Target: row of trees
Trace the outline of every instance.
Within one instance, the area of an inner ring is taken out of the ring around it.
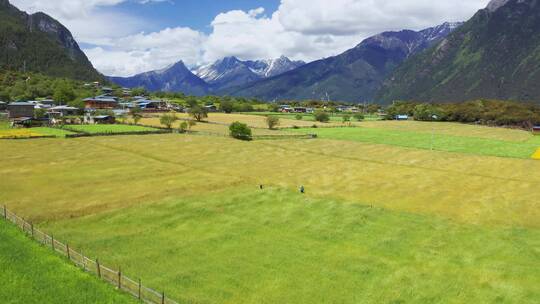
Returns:
[[[540,124],[540,106],[530,103],[515,102],[495,100],[477,100],[459,103],[438,104],[405,102],[396,102],[386,110],[388,118],[392,119],[397,115],[405,114],[414,117],[415,120],[424,121],[446,121],[468,123],[476,123],[497,126],[514,126],[529,129],[534,125]]]
[[[82,99],[96,94],[95,88],[86,88],[82,82],[66,79],[53,78],[45,76],[41,74],[31,73],[25,73],[9,71],[4,71],[0,73],[0,101],[8,102],[11,101],[21,101],[34,100],[40,98],[51,98],[63,104],[80,107],[82,106]]]

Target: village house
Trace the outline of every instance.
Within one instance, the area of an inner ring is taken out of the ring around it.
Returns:
[[[117,107],[118,107],[119,103],[117,99],[113,97],[109,97],[101,95],[96,97],[83,99],[83,101],[85,105],[85,109],[113,109]]]
[[[58,106],[50,108],[49,113],[51,115],[58,116],[62,117],[67,116],[77,115],[78,114],[80,110],[79,109],[75,107],[65,106]]]
[[[112,88],[108,87],[103,87],[101,90],[104,95],[109,95],[113,93],[115,91]]]
[[[540,125],[536,126],[535,125],[532,129],[533,134],[538,135],[540,135]]]
[[[7,103],[0,101],[0,111],[6,111],[7,109]]]
[[[35,105],[31,103],[25,102],[12,102],[14,103],[10,103],[7,105],[8,117],[9,119],[26,118],[32,118],[34,115],[34,109]]]

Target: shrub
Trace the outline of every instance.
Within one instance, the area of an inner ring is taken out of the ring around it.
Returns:
[[[180,123],[179,129],[180,133],[185,133],[188,129],[188,123],[186,121],[182,121],[184,122]]]
[[[365,119],[365,116],[361,113],[357,113],[354,115],[354,119],[358,121],[361,121]]]
[[[230,136],[237,139],[244,140],[248,141],[252,139],[252,132],[248,125],[239,122],[235,122],[231,124],[229,128],[230,132]]]
[[[325,112],[321,111],[319,111],[314,114],[314,116],[316,121],[325,123],[329,121],[330,119],[329,115]]]
[[[277,126],[278,126],[280,122],[278,117],[276,116],[269,116],[266,118],[266,122],[269,128],[269,129],[273,129]]]
[[[343,123],[350,122],[351,118],[350,115],[347,114],[342,117]]]
[[[304,117],[300,114],[298,114],[295,116],[296,120],[302,120],[303,118]]]

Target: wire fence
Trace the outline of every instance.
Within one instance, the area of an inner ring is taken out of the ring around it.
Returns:
[[[47,247],[50,247],[52,251],[64,256],[70,261],[87,272],[95,275],[99,278],[113,285],[119,290],[129,293],[134,297],[146,303],[163,304],[178,304],[177,302],[167,297],[164,292],[158,292],[141,284],[141,280],[134,280],[126,276],[122,273],[121,269],[115,270],[101,264],[98,258],[94,260],[89,258],[72,248],[67,243],[65,244],[55,239],[53,235],[49,235],[42,231],[34,227],[32,223],[28,222],[14,213],[8,210],[4,205],[1,210],[1,217],[15,225],[34,240]]]

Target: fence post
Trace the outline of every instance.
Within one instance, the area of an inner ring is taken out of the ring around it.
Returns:
[[[101,278],[101,273],[100,268],[99,261],[96,257],[97,272],[99,278]]]
[[[69,245],[70,244],[66,243],[66,246],[67,256],[70,261],[71,259]]]
[[[118,289],[121,290],[121,269],[119,266],[118,275]]]
[[[34,228],[33,223],[30,223],[31,233],[32,239],[34,239]]]
[[[141,280],[139,277],[138,284],[138,298],[140,301],[141,297],[141,284],[142,286],[141,281]]]
[[[7,208],[5,204],[3,210],[4,216],[4,217],[7,221]]]
[[[51,246],[53,251],[55,251],[54,240],[54,238],[52,234],[51,237]]]
[[[162,299],[161,303],[164,304],[165,302],[165,294],[166,293],[162,292],[162,297],[161,301]]]
[[[86,271],[86,259],[83,253],[83,251],[81,251],[82,262],[83,266],[83,270]]]

